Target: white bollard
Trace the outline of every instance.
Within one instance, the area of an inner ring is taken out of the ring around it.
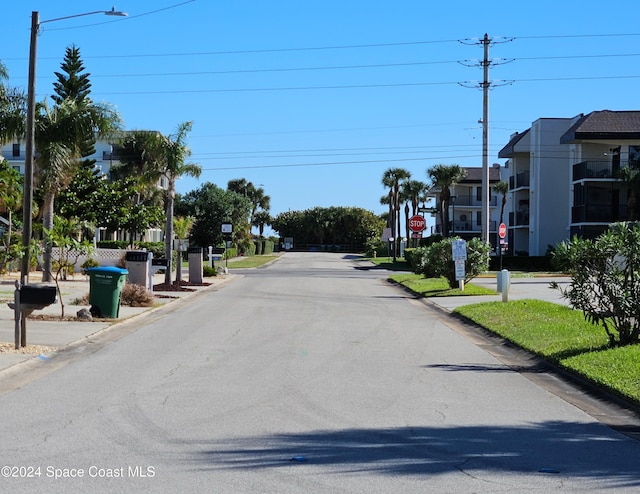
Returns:
[[[510,272],[504,268],[502,271],[498,273],[498,284],[499,290],[502,294],[502,302],[508,302],[508,294],[510,287]]]

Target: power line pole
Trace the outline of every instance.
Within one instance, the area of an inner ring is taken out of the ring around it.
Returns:
[[[490,201],[489,176],[488,153],[489,132],[488,125],[488,107],[489,101],[488,94],[490,83],[488,78],[489,74],[489,46],[490,40],[486,32],[482,41],[484,54],[482,65],[483,67],[483,81],[482,85],[483,93],[483,110],[482,125],[483,129],[482,136],[482,181],[481,185],[482,189],[482,201],[481,205],[482,215],[482,239],[485,243],[489,244],[490,216],[489,209]]]
[[[481,188],[482,192],[481,211],[481,237],[484,242],[490,243],[490,197],[491,193],[490,189],[488,152],[489,146],[489,89],[497,84],[489,80],[489,67],[498,63],[497,61],[489,60],[489,46],[496,42],[485,33],[484,37],[479,41],[472,43],[483,45],[483,60],[473,65],[480,65],[483,69],[483,82],[473,85],[468,85],[464,83],[459,83],[465,87],[478,87],[482,88],[483,94],[483,113],[481,121],[482,125],[482,175]],[[500,85],[511,84],[513,81],[502,81]],[[508,63],[513,60],[504,60],[499,63]],[[502,42],[512,41],[513,38],[502,40]],[[467,62],[459,62],[465,65],[471,65]],[[462,43],[467,44],[472,44],[463,40]]]

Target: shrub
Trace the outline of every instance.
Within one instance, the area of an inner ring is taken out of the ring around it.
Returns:
[[[458,238],[447,238],[428,247],[424,247],[415,249],[416,263],[416,269],[427,278],[438,278],[442,276],[446,278],[451,288],[455,288],[458,284],[455,274],[455,266],[452,254],[452,241]],[[466,242],[467,248],[467,259],[465,262],[465,283],[482,273],[488,270],[491,246],[478,238],[474,238]]]
[[[87,269],[100,266],[99,265],[98,261],[92,258],[88,258],[81,266],[82,270],[82,273],[86,275],[87,273]]]
[[[203,276],[206,277],[212,277],[217,275],[217,271],[216,268],[213,268],[207,265],[204,265],[203,268]]]
[[[154,297],[153,293],[148,290],[143,286],[139,285],[126,283],[123,287],[121,295],[121,304],[133,307],[148,307],[153,305]]]
[[[567,289],[560,289],[556,283],[551,284],[559,290],[575,309],[582,310],[586,319],[593,324],[603,326],[608,336],[610,347],[640,343],[640,276],[640,224],[617,223],[611,225],[609,230],[594,240],[575,238],[570,242],[563,242],[556,247],[554,254],[560,264],[566,268],[572,279]]]

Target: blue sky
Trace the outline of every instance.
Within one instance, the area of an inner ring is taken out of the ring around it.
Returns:
[[[551,2],[475,1],[440,2],[405,0],[391,2],[351,0],[285,1],[131,0],[117,2],[114,7],[130,14],[126,19],[96,15],[45,23],[38,40],[37,99],[49,95],[66,47],[76,43],[91,77],[93,99],[111,103],[120,111],[127,129],[154,129],[169,134],[183,121],[194,121],[190,138],[191,160],[203,166],[201,179],[182,179],[177,188],[182,194],[210,181],[225,189],[229,179],[244,178],[262,186],[271,198],[271,214],[320,206],[357,206],[383,214],[381,176],[389,167],[405,167],[416,179],[426,181],[426,170],[436,163],[482,166],[482,92],[479,88],[483,50],[478,41],[486,32],[495,43],[490,46],[489,163],[505,163],[496,156],[513,132],[524,130],[540,117],[568,117],[597,110],[639,110],[640,2],[616,1]],[[26,87],[31,10],[39,11],[41,21],[113,7],[111,2],[91,1],[50,2],[33,0],[3,4],[3,40],[0,58],[9,68],[10,84]]]

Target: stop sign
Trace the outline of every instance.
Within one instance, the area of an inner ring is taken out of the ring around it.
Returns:
[[[419,233],[426,229],[426,222],[423,216],[415,215],[409,219],[409,229],[413,232]]]
[[[506,225],[503,223],[502,222],[499,226],[499,231],[498,229],[499,237],[500,238],[502,239],[506,237],[507,231]]]

